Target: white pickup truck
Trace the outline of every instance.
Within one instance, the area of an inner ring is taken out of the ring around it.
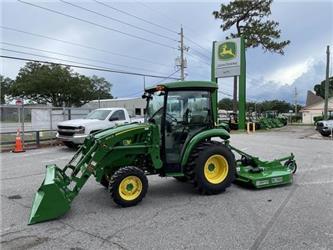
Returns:
[[[131,119],[126,109],[122,108],[101,108],[95,110],[90,113],[83,119],[77,119],[69,120],[58,123],[57,128],[57,139],[63,142],[67,147],[74,148],[78,145],[83,143],[85,138],[90,134],[104,129],[111,128],[117,125],[121,125],[126,123],[137,122],[142,122],[144,119],[131,120]]]

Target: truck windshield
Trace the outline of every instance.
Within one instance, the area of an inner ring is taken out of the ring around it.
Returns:
[[[105,120],[110,113],[112,111],[108,110],[95,110],[93,111],[86,116],[86,119],[92,119]]]

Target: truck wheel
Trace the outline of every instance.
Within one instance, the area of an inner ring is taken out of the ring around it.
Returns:
[[[72,149],[78,149],[78,145],[73,143],[74,142],[64,141],[63,140],[63,144],[69,148]]]
[[[123,207],[128,207],[133,206],[139,203],[143,199],[146,194],[148,187],[148,181],[146,176],[142,170],[136,167],[130,166],[121,168],[114,173],[111,178],[109,185],[109,189],[114,202]]]
[[[234,155],[228,147],[220,143],[212,142],[208,142],[204,143],[201,143],[194,151],[189,161],[193,166],[187,169],[189,175],[192,175],[192,181],[194,185],[201,194],[217,194],[222,192],[231,185],[235,178],[236,170],[236,163]]]

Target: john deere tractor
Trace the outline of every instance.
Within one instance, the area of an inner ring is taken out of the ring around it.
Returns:
[[[35,197],[30,217],[29,224],[57,218],[68,211],[72,202],[91,175],[101,184],[109,190],[111,198],[120,206],[127,207],[138,204],[144,197],[148,189],[147,175],[171,176],[180,181],[190,181],[200,194],[218,194],[228,188],[235,179],[259,187],[263,183],[263,187],[292,183],[292,172],[296,165],[292,155],[280,160],[287,160],[289,165],[282,165],[277,159],[273,164],[261,161],[240,151],[235,151],[245,159],[236,161],[232,150],[238,150],[229,145],[229,135],[226,124],[217,126],[217,84],[213,82],[190,81],[192,82],[175,82],[154,86],[145,90],[143,97],[147,100],[147,113],[145,123],[135,123],[124,125],[94,133],[88,137],[69,163],[62,169],[54,165],[46,165],[46,176]],[[212,138],[220,138],[219,142]],[[278,179],[272,181],[277,175]]]

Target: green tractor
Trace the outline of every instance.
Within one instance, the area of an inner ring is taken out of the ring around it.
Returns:
[[[190,81],[186,82],[175,82],[154,86],[145,90],[143,97],[147,100],[147,112],[145,123],[135,123],[124,125],[94,133],[88,137],[69,163],[62,169],[54,165],[47,165],[46,176],[35,196],[29,222],[31,224],[57,218],[69,211],[72,202],[91,175],[101,184],[108,189],[114,202],[123,207],[135,206],[144,198],[148,189],[148,182],[147,175],[158,175],[162,177],[170,176],[180,181],[190,181],[200,194],[217,194],[222,192],[231,185],[235,179],[258,187],[256,180],[266,183],[264,187],[292,183],[292,171],[296,164],[292,155],[283,159],[289,161],[288,166],[283,165],[277,160],[273,164],[263,162],[240,151],[235,151],[248,161],[236,161],[232,150],[236,150],[228,142],[230,136],[225,125],[221,124],[217,126],[217,84],[213,82]],[[283,175],[282,179],[273,183],[270,178],[276,178]],[[220,141],[212,140],[220,137]]]

